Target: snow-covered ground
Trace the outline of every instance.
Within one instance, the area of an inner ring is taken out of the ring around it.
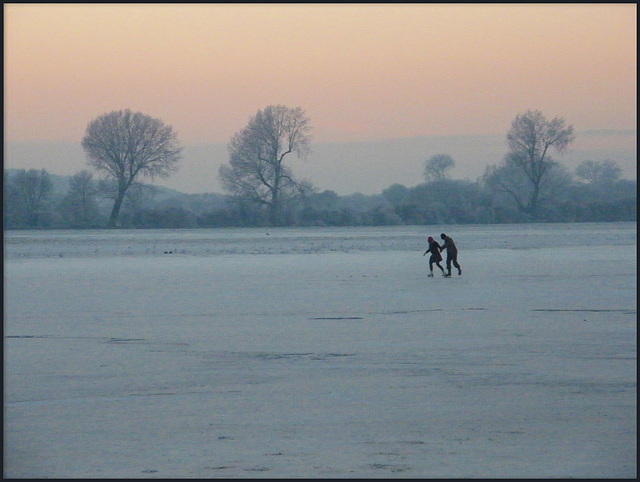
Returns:
[[[358,228],[4,232],[4,476],[10,478],[242,478],[629,477],[637,477],[636,223]],[[426,236],[444,232],[458,243],[463,276],[427,278]]]

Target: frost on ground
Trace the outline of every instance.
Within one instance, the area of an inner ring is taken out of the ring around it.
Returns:
[[[636,223],[611,224],[305,229],[165,231],[5,232],[4,295],[4,476],[10,478],[247,478],[606,477],[637,477]],[[427,278],[426,237],[445,231],[459,245],[463,276]]]

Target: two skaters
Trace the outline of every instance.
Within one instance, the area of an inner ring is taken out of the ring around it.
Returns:
[[[462,275],[461,267],[457,260],[457,255],[458,253],[457,248],[453,240],[444,233],[440,236],[443,241],[442,247],[431,237],[428,237],[429,247],[423,256],[430,252],[432,253],[429,262],[430,272],[429,277],[433,277],[433,264],[435,264],[441,269],[444,277],[451,277],[451,265],[455,266],[458,271],[458,275]],[[446,266],[447,270],[446,274],[440,263],[442,259],[441,252],[446,249],[447,253]]]

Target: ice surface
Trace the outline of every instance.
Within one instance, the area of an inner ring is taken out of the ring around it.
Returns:
[[[315,478],[538,477],[637,477],[636,223],[359,228],[5,232],[4,295],[4,477],[199,478],[311,477]],[[427,278],[426,236],[450,235],[459,246],[463,276]]]

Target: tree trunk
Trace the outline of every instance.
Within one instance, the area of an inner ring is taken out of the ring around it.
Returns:
[[[539,193],[540,191],[539,183],[534,185],[533,191],[530,198],[529,207],[529,214],[535,219],[537,218],[538,204]]]
[[[269,217],[271,226],[280,226],[280,205],[279,201],[276,197],[269,206]]]
[[[280,208],[279,189],[278,185],[279,183],[277,177],[271,192],[271,201],[269,205],[269,221],[272,226],[278,226],[280,221],[280,214],[279,216]]]
[[[116,224],[124,197],[125,191],[119,190],[113,207],[111,213],[108,224],[109,228],[115,228]]]

